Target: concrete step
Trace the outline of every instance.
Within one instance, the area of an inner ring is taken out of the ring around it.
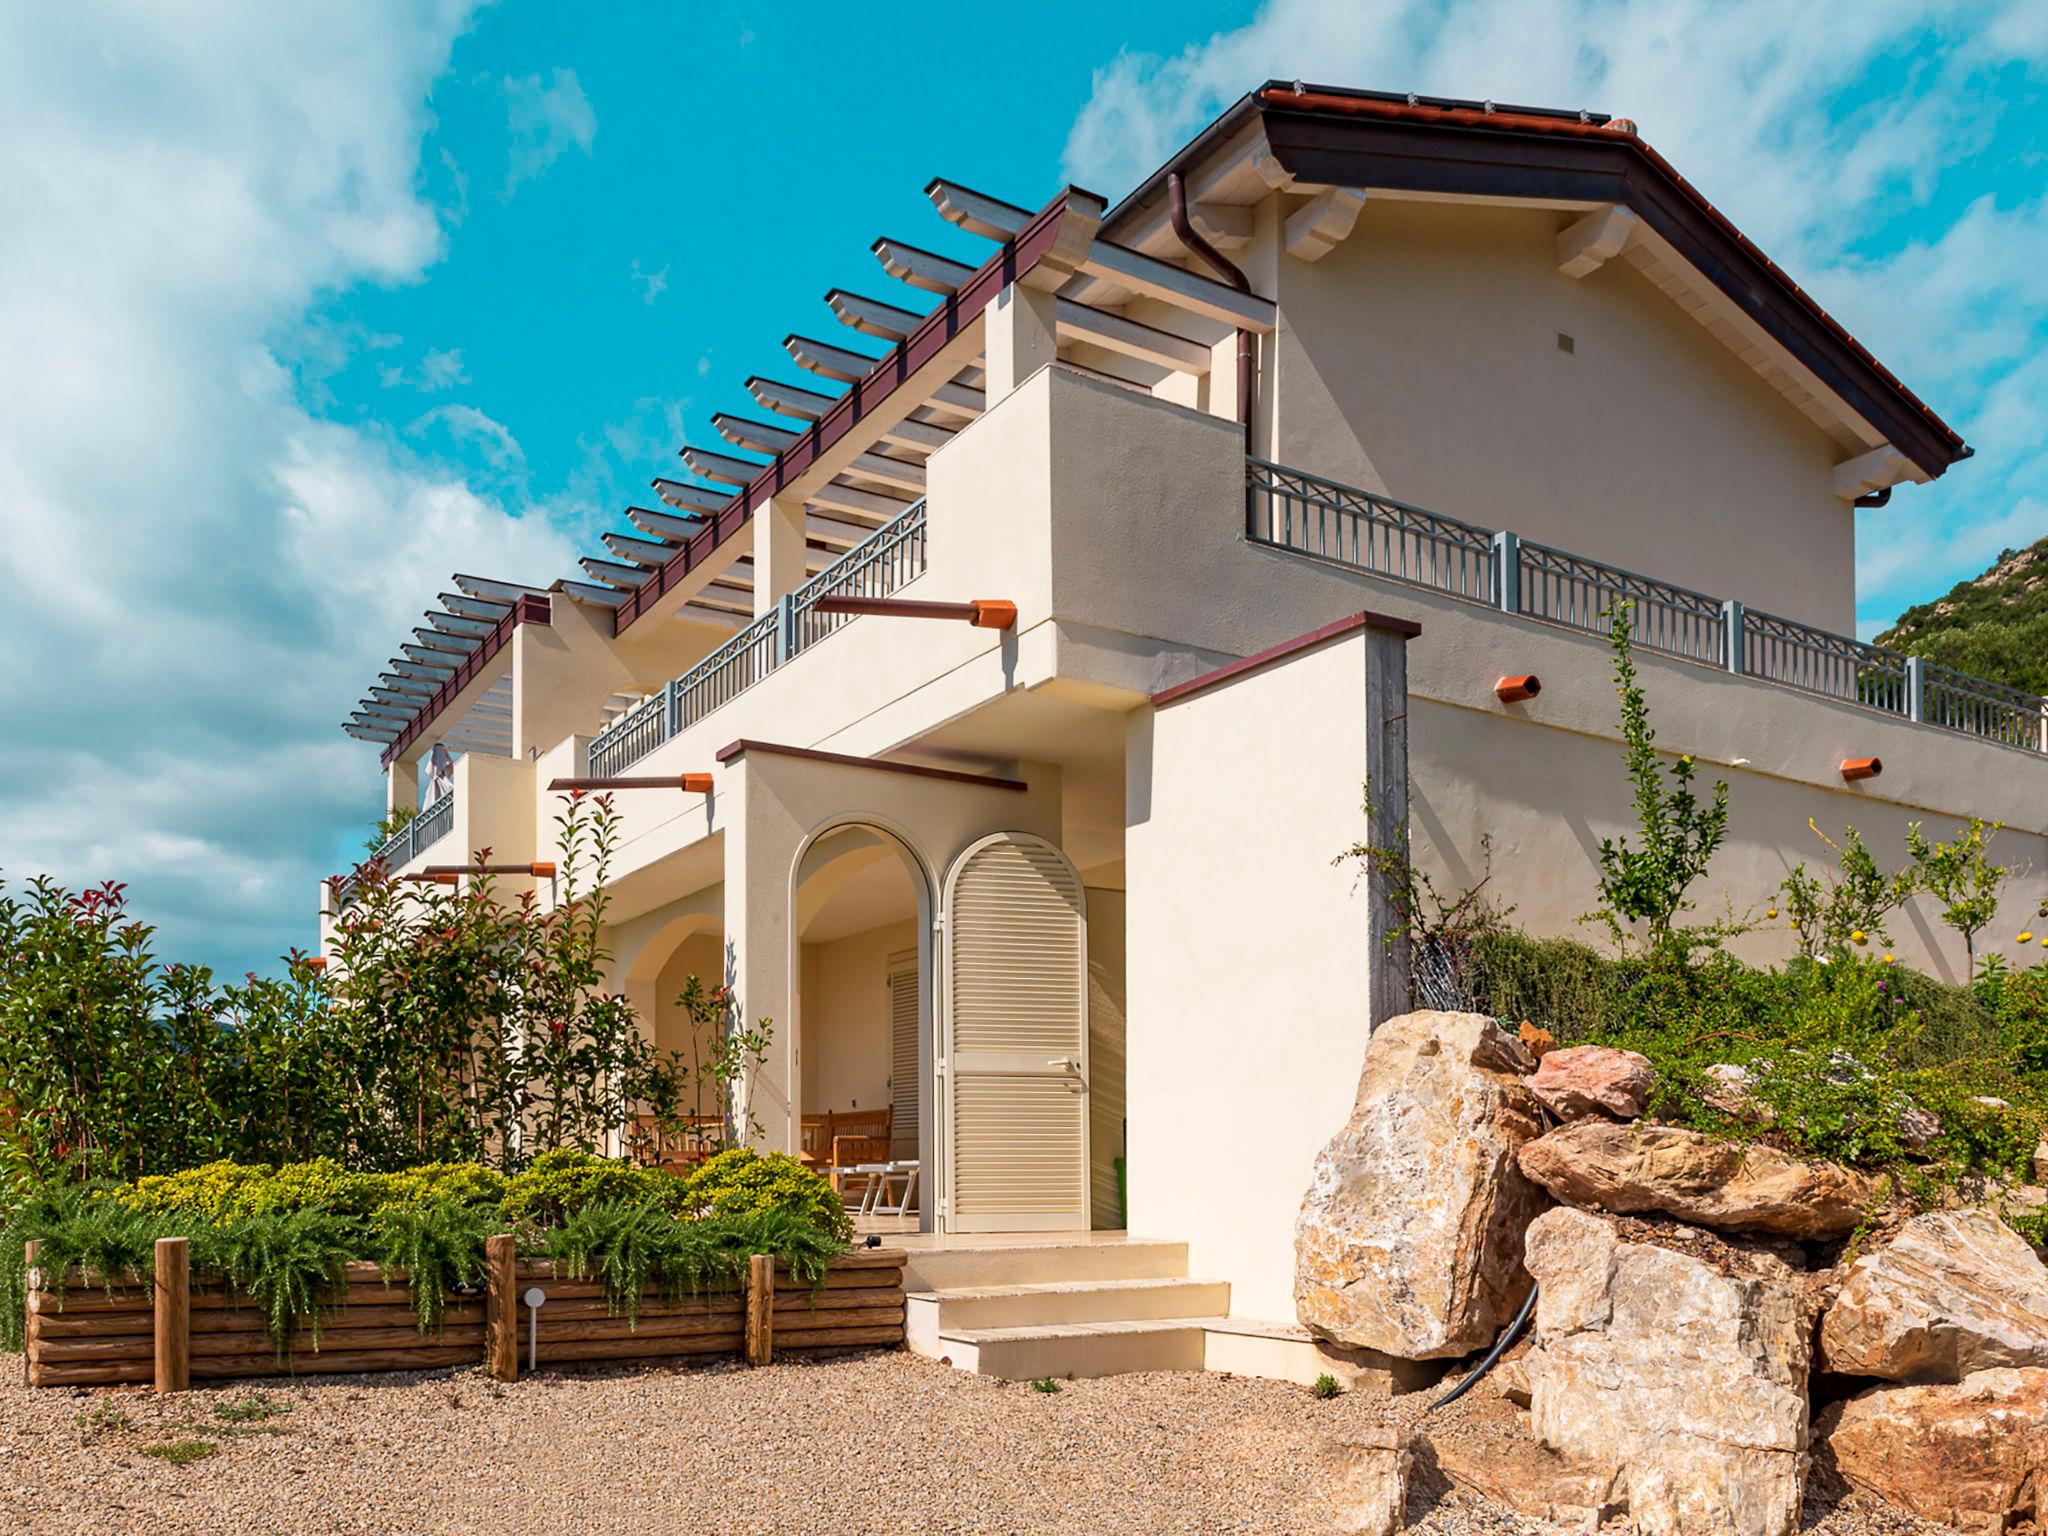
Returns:
[[[997,1328],[945,1330],[936,1337],[940,1357],[959,1369],[1010,1380],[1094,1377],[1153,1371],[1199,1371],[1204,1368],[1205,1326],[1203,1318],[1124,1320]]]
[[[937,1331],[980,1330],[1070,1323],[1140,1321],[1222,1314],[1228,1310],[1229,1283],[1182,1277],[1083,1281],[967,1287],[911,1294],[910,1301],[932,1303]]]
[[[1065,1242],[999,1242],[983,1245],[909,1250],[904,1281],[909,1291],[922,1292],[1023,1285],[1184,1278],[1187,1274],[1187,1244],[1176,1241],[1118,1238]]]

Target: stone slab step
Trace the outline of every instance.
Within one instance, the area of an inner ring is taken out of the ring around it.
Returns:
[[[1229,1283],[1185,1277],[1168,1277],[978,1286],[912,1293],[910,1301],[931,1303],[939,1330],[986,1329],[1087,1322],[1142,1321],[1225,1314],[1229,1301]]]
[[[1204,1367],[1205,1319],[1178,1318],[942,1331],[936,1338],[940,1357],[958,1369],[1011,1380],[1104,1376],[1153,1371],[1201,1371]]]
[[[999,1243],[951,1248],[911,1249],[907,1254],[905,1280],[908,1291],[923,1292],[1013,1285],[1145,1279],[1170,1279],[1187,1277],[1187,1244],[1180,1241],[1141,1239]]]

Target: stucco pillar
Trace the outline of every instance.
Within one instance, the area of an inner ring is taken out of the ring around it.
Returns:
[[[805,511],[799,497],[779,497],[770,500],[755,510],[753,544],[755,612],[759,615],[775,607],[780,598],[800,587],[806,578]]]
[[[762,1149],[792,1153],[798,1151],[798,1041],[800,1029],[791,976],[790,879],[797,838],[786,811],[743,757],[727,765],[719,777],[720,818],[724,825],[726,935],[734,1000],[744,1023],[755,1029],[772,1020],[772,1035],[765,1060],[737,1089],[735,1110],[744,1129],[757,1122],[761,1134],[748,1138]]]
[[[986,403],[990,408],[1038,370],[1055,362],[1057,354],[1056,301],[1054,294],[1013,282],[1002,290],[985,312]]]
[[[387,801],[387,814],[404,809],[419,810],[419,766],[424,750],[413,750],[393,760],[386,771]]]
[[[609,611],[590,609],[558,595],[552,600],[549,624],[523,623],[513,631],[513,754],[524,761],[549,750],[571,735],[594,733],[600,725],[603,702],[611,692],[636,689],[636,678],[619,657],[611,632]]]

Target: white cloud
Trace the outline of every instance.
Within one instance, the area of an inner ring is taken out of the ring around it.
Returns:
[[[72,4],[0,21],[0,452],[0,858],[11,884],[41,870],[72,883],[122,878],[167,951],[242,967],[312,940],[314,887],[381,809],[373,751],[335,729],[439,577],[460,568],[543,581],[567,567],[571,550],[540,518],[515,518],[390,432],[321,421],[322,381],[354,355],[388,349],[397,339],[303,322],[314,298],[362,282],[411,282],[442,254],[443,232],[417,184],[427,96],[468,16],[453,0],[283,9],[252,0],[164,9]]]
[[[463,404],[450,404],[435,408],[415,420],[408,428],[409,435],[420,436],[432,425],[441,425],[456,442],[476,447],[493,467],[501,469],[523,466],[525,458],[524,452],[509,428],[475,407]]]
[[[572,147],[589,155],[597,127],[596,115],[573,69],[557,67],[546,84],[539,75],[507,78],[503,81],[511,140],[510,162],[503,193],[508,199],[519,184],[539,176]]]
[[[1855,6],[1786,6],[1775,0],[1669,0],[1654,7],[1609,0],[1267,0],[1250,22],[1171,55],[1123,54],[1099,69],[1065,146],[1067,179],[1117,196],[1158,166],[1228,103],[1272,78],[1605,111],[1635,119],[1649,140],[1980,450],[1932,489],[1902,488],[1885,514],[1864,514],[1861,594],[1868,623],[1974,572],[2001,547],[2048,534],[2040,510],[2048,496],[2048,370],[2035,363],[2048,330],[2048,202],[2002,203],[1981,193],[1987,144],[2009,143],[2018,156],[2043,152],[2028,114],[2001,115],[2000,103],[2026,99],[2014,82],[2048,73],[2048,8],[2033,0],[1871,0]]]
[[[429,348],[422,356],[415,368],[409,370],[404,364],[380,364],[377,370],[381,388],[409,386],[422,393],[436,393],[471,381],[460,349]]]
[[[671,264],[665,264],[657,271],[646,271],[638,258],[631,261],[629,273],[631,279],[640,289],[643,302],[651,306],[661,293],[666,291]]]

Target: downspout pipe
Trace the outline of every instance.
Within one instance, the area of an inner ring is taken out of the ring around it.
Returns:
[[[1251,293],[1251,285],[1243,271],[1225,257],[1194,228],[1188,214],[1184,180],[1177,170],[1167,175],[1168,210],[1172,228],[1185,247],[1211,267],[1221,279],[1242,292]],[[1237,420],[1245,430],[1249,448],[1254,350],[1253,334],[1247,329],[1239,328],[1236,333],[1237,347]]]

